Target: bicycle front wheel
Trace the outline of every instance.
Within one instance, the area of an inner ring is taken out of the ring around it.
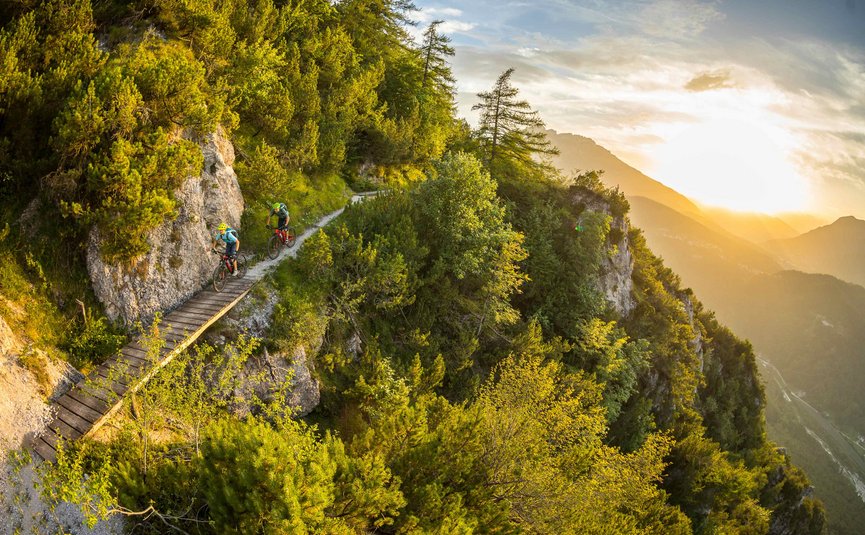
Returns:
[[[271,259],[276,259],[279,255],[281,251],[283,244],[281,240],[277,234],[273,234],[268,241],[267,250],[268,257]]]
[[[216,292],[220,292],[224,289],[227,279],[229,275],[228,271],[224,264],[221,262],[216,268],[213,275],[213,281],[212,279],[213,288]]]
[[[296,243],[297,237],[296,232],[294,227],[289,227],[287,230],[287,237],[286,246],[289,248],[293,247]]]

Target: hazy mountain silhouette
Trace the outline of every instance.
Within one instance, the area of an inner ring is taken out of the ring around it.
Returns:
[[[609,187],[617,187],[629,197],[640,196],[651,199],[687,214],[698,214],[700,210],[697,205],[685,196],[653,179],[622,161],[608,150],[589,138],[569,133],[559,133],[553,130],[547,130],[546,134],[551,143],[560,150],[560,154],[552,157],[555,166],[567,173],[577,169],[584,171],[591,170],[603,170],[602,181]]]
[[[792,226],[781,216],[775,216],[746,212],[739,212],[716,207],[700,206],[701,212],[717,226],[739,237],[758,244],[770,240],[792,238],[802,233]]]
[[[765,245],[767,249],[775,253],[782,262],[795,269],[807,272],[831,274],[843,280],[865,286],[865,221],[848,216],[840,218],[830,225],[820,227],[794,238],[768,241]]]
[[[631,206],[630,218],[633,223],[642,230],[652,251],[664,259],[665,264],[681,276],[684,283],[695,290],[702,301],[711,307],[728,291],[728,285],[718,283],[722,281],[734,281],[740,283],[758,274],[777,272],[782,268],[771,256],[757,246],[733,235],[717,231],[688,216],[658,202],[642,197],[629,198]]]

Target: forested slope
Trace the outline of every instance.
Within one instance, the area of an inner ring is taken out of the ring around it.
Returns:
[[[821,504],[809,496],[807,479],[764,438],[762,395],[751,347],[715,321],[627,223],[628,202],[588,172],[567,182],[535,157],[554,152],[538,130],[543,124],[504,73],[480,98],[481,124],[476,131],[454,118],[448,42],[432,25],[419,44],[405,31],[412,7],[404,1],[141,0],[137,2],[21,1],[4,4],[0,52],[0,167],[6,229],[0,246],[31,286],[0,284],[7,301],[25,294],[46,304],[45,314],[61,324],[75,309],[72,299],[89,284],[81,268],[84,244],[97,228],[108,260],[131,263],[149,248],[145,231],[175,216],[174,188],[203,165],[195,141],[220,128],[230,136],[239,155],[236,167],[248,210],[241,231],[253,246],[264,238],[261,222],[267,200],[286,200],[298,220],[341,202],[346,186],[388,187],[389,193],[347,211],[338,223],[313,237],[271,280],[272,320],[257,340],[229,330],[164,368],[130,403],[109,434],[69,446],[55,466],[42,466],[48,502],[77,501],[94,522],[109,513],[127,515],[137,531],[161,533],[169,524],[189,532],[464,533],[820,533],[824,522]],[[321,403],[306,419],[292,419],[284,382],[259,395],[266,378],[242,373],[248,361],[304,346],[321,385]],[[30,340],[92,363],[110,351],[108,322],[95,320],[51,338]],[[26,207],[47,215],[37,229],[21,224]],[[19,510],[8,517],[26,525]]]

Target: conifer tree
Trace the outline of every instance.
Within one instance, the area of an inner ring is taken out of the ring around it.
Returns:
[[[510,83],[514,68],[509,68],[500,75],[491,91],[478,93],[481,102],[473,106],[471,110],[481,110],[479,135],[485,146],[485,156],[486,164],[491,167],[501,159],[531,164],[533,154],[557,154],[558,150],[550,144],[543,132],[544,122],[525,100],[518,99],[519,90]]]
[[[450,38],[438,32],[438,27],[444,23],[441,19],[432,22],[424,32],[422,50],[424,62],[422,81],[422,87],[426,88],[428,84],[433,84],[447,92],[451,92],[455,81],[447,62],[447,58],[454,55],[454,49],[450,44]]]

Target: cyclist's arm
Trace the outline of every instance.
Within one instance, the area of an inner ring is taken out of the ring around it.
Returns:
[[[274,213],[272,209],[271,209],[267,218],[266,225],[269,226],[270,224],[271,219]]]

